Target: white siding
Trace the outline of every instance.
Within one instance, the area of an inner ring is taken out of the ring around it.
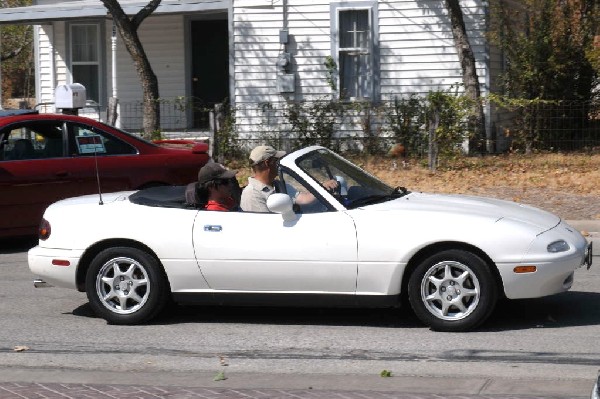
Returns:
[[[265,118],[264,105],[270,102],[279,111],[287,101],[308,100],[333,95],[326,79],[325,57],[331,55],[331,0],[290,0],[286,2],[265,0],[232,0],[231,19],[231,73],[234,82],[232,102],[241,108],[237,115],[238,129],[242,136],[252,130],[276,128],[281,124],[280,111],[270,113]],[[462,81],[462,75],[450,28],[449,18],[442,2],[438,0],[387,0],[378,2],[377,18],[379,54],[379,92],[381,100],[390,100],[397,96],[448,88]],[[186,40],[185,17],[181,15],[150,16],[140,27],[139,34],[152,66],[158,78],[161,98],[170,99],[186,95],[189,78],[186,74]],[[39,84],[38,101],[52,101],[56,84],[70,83],[70,73],[66,64],[67,56],[65,22],[58,22],[50,26],[41,27],[38,39]],[[489,91],[488,84],[494,84],[488,73],[498,71],[500,55],[493,53],[494,59],[488,59],[489,50],[484,36],[487,16],[483,0],[466,0],[461,3],[470,40],[477,60],[478,72],[483,94]],[[140,81],[127,51],[119,37],[117,47],[117,74],[118,96],[121,104],[141,103],[142,95]],[[279,41],[279,32],[284,26],[283,4],[287,4],[287,26],[291,40],[287,47],[293,58],[290,70],[296,75],[296,89],[294,93],[278,93],[276,59],[284,47]],[[106,77],[105,87],[107,96],[111,96],[111,50],[110,41],[112,22],[105,23],[106,61],[103,65]],[[182,129],[188,125],[184,113],[176,116]],[[163,120],[171,115],[162,114]]]
[[[36,87],[37,91],[36,96],[38,104],[43,104],[54,103],[54,97],[55,89],[57,85],[72,83],[67,72],[66,60],[65,31],[65,22],[57,22],[50,25],[44,25],[38,26],[37,47],[36,56],[39,67],[36,77]],[[40,112],[55,112],[53,105],[45,105],[40,107]]]
[[[184,37],[184,24],[182,16],[162,16],[160,17],[150,17],[142,23],[138,33],[153,69],[158,79],[161,98],[171,98],[185,95],[185,60]],[[133,64],[131,57],[127,51],[120,37],[117,39],[117,66],[119,97],[123,102],[136,101],[142,101],[142,92],[140,80]]]
[[[138,32],[151,65],[158,79],[160,98],[166,100],[161,109],[161,126],[173,129],[185,129],[187,125],[186,114],[170,105],[174,98],[185,96],[186,91],[184,19],[179,15],[169,15],[171,16],[149,17],[143,22]],[[141,103],[143,97],[141,83],[130,56],[125,47],[119,35],[117,45],[117,75],[118,97],[121,105],[122,127],[127,129],[141,126]],[[110,36],[111,29],[107,28],[108,36],[107,42],[110,43]],[[111,62],[109,53],[107,64]],[[111,89],[109,81],[109,94]],[[136,118],[131,117],[136,114]]]
[[[143,22],[138,32],[153,69],[159,80],[159,89],[161,98],[168,99],[185,96],[185,44],[183,16],[163,16],[159,17],[150,17]],[[54,90],[57,85],[73,83],[67,63],[69,52],[66,32],[67,24],[63,22],[56,22],[48,26],[40,26],[38,39],[38,102],[54,102]],[[142,93],[140,80],[134,67],[129,54],[119,36],[117,42],[117,83],[118,95],[123,111],[137,114],[138,118],[129,120],[129,126],[137,128],[141,127],[141,109]],[[108,97],[112,94],[112,73],[111,69],[112,59],[111,44],[112,22],[108,21],[104,25],[105,41],[104,55],[105,59],[102,68],[105,79],[104,86]],[[183,129],[187,127],[186,113],[165,104],[162,118],[167,126]],[[47,111],[54,111],[52,106]]]
[[[284,49],[279,43],[279,30],[283,28],[284,18],[282,2],[274,2],[272,6],[254,7],[241,7],[239,1],[233,0],[234,71],[236,85],[234,96],[235,104],[241,109],[236,116],[240,135],[259,130],[264,121],[258,104],[267,102],[276,103],[275,108],[283,108],[286,101],[308,100],[333,95],[326,79],[325,57],[331,55],[331,38],[330,1],[317,0],[309,2],[302,0],[289,0],[287,22],[291,43],[287,46],[293,57],[292,70],[296,75],[296,93],[278,94],[276,83],[276,63],[278,54]],[[455,48],[447,12],[441,1],[388,0],[378,2],[379,57],[380,79],[379,91],[381,100],[391,100],[395,97],[412,93],[425,94],[432,90],[445,89],[462,82],[462,72]],[[488,71],[487,44],[485,39],[486,11],[480,0],[468,0],[461,3],[470,41],[475,54],[482,93],[486,94],[489,90],[486,84]]]
[[[54,84],[55,86],[53,55],[53,29],[52,25],[36,26],[37,37],[36,40],[36,63],[38,67],[36,75],[36,101],[38,104],[43,103],[49,103],[54,101]],[[52,106],[52,111],[54,110]]]

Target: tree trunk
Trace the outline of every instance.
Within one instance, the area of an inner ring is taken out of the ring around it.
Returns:
[[[112,16],[114,22],[127,50],[131,57],[141,82],[143,94],[143,136],[149,139],[157,132],[160,131],[160,120],[159,91],[158,80],[153,70],[137,33],[139,26],[143,20],[157,8],[161,0],[152,0],[133,17],[130,19],[124,12],[117,0],[102,0],[102,2]]]
[[[469,122],[470,126],[474,131],[474,135],[469,142],[469,153],[482,153],[485,148],[486,131],[485,130],[485,117],[481,100],[481,95],[474,55],[468,38],[461,8],[458,0],[445,0],[445,4],[450,16],[452,32],[463,74],[463,83],[465,87],[465,95],[473,101],[473,110]]]

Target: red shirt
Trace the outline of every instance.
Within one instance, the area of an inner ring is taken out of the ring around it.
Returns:
[[[216,202],[218,201],[210,200],[208,201],[205,207],[206,210],[215,211],[230,211],[235,205],[234,201],[232,198],[228,198],[226,202],[227,203]]]

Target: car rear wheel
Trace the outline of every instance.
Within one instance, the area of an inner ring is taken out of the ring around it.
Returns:
[[[113,324],[137,324],[149,321],[157,315],[168,301],[168,286],[167,281],[157,259],[153,256],[139,249],[127,247],[117,247],[107,249],[99,253],[93,260],[86,276],[86,292],[91,305],[96,314]]]
[[[443,331],[465,331],[475,328],[485,321],[492,312],[496,304],[498,296],[498,289],[493,275],[487,263],[477,255],[463,250],[445,250],[426,259],[418,265],[410,277],[408,287],[409,300],[412,308],[419,319],[434,330]]]

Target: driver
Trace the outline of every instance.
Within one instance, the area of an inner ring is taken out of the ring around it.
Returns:
[[[270,212],[266,204],[267,199],[273,192],[284,192],[281,188],[281,182],[277,180],[279,161],[286,153],[275,149],[272,146],[262,145],[254,148],[251,152],[249,158],[250,164],[253,174],[248,180],[248,184],[242,191],[240,206],[244,212],[261,212],[266,213]],[[307,192],[299,193],[290,186],[286,184],[286,191],[292,198],[296,204],[302,205],[312,203],[316,199],[312,194]],[[339,184],[334,180],[328,180],[322,184],[327,189],[331,191],[335,190]]]

